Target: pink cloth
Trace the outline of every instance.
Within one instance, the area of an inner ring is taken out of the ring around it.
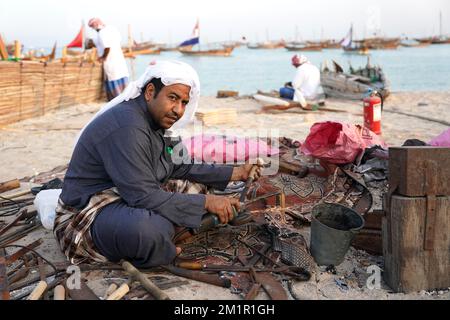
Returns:
[[[436,137],[431,140],[431,141],[427,143],[432,146],[439,146],[446,147],[450,147],[450,128],[449,128]]]
[[[262,156],[271,156],[279,153],[279,149],[271,147],[264,141],[253,138],[225,137],[218,135],[199,135],[183,140],[183,142],[192,158],[198,161],[203,161],[207,163],[229,163],[242,162]]]
[[[346,124],[328,121],[328,122],[315,123],[310,129],[310,133],[301,147],[301,151],[306,155],[310,155],[334,164],[339,164],[352,163],[365,148],[375,145],[386,146],[379,136],[367,129],[358,125]]]

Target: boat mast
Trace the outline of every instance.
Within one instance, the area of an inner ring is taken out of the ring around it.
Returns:
[[[440,11],[439,18],[439,37],[442,38],[442,11]]]
[[[195,28],[197,31],[197,35],[199,40],[198,47],[198,51],[201,51],[200,42],[200,33],[199,22],[199,18],[197,17],[196,27]],[[194,32],[195,33],[195,29]],[[195,34],[193,35],[195,36]]]
[[[85,40],[86,36],[85,31],[85,24],[83,18],[81,22],[82,24],[82,46],[84,50],[85,51],[86,51],[85,46],[86,48],[85,44]]]
[[[128,24],[128,47],[131,52],[131,49],[133,45],[133,40],[131,30],[131,24]]]

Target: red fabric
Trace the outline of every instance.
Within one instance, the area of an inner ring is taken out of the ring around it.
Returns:
[[[306,155],[310,155],[334,164],[339,164],[352,163],[356,158],[364,149],[373,145],[379,145],[386,148],[386,145],[379,136],[369,130],[358,125],[345,124],[327,121],[327,122],[315,123],[311,128],[310,133],[301,147],[301,151]]]
[[[83,46],[83,27],[82,27],[79,32],[78,34],[72,42],[68,45],[67,44],[67,48],[74,48],[74,47],[78,48],[82,48]]]

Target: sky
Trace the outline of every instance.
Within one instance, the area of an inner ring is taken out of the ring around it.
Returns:
[[[376,33],[386,36],[427,36],[439,34],[439,12],[442,13],[442,34],[450,34],[450,0],[444,0],[325,0],[156,0],[108,0],[24,0],[18,1],[0,0],[0,32],[7,41],[19,40],[28,47],[39,46],[52,46],[55,40],[60,46],[69,43],[79,31],[82,21],[86,22],[92,17],[99,17],[107,24],[116,26],[121,33],[123,42],[126,42],[129,24],[135,41],[150,40],[158,42],[178,43],[189,38],[198,17],[200,24],[200,43],[209,43],[219,41],[237,40],[244,35],[250,41],[265,41],[269,39],[301,40],[342,39],[353,22],[355,38],[361,38]]]

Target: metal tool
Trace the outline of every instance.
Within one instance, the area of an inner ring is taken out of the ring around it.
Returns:
[[[258,167],[262,167],[264,165],[264,161],[260,158],[258,158],[256,164],[252,166],[248,177],[246,181],[245,186],[242,192],[241,193],[239,201],[240,201],[241,205],[241,209],[242,211],[245,205],[245,200],[249,189],[255,177],[256,171]]]
[[[161,267],[173,274],[190,279],[211,284],[214,285],[227,288],[231,287],[231,280],[226,278],[219,277],[215,274],[209,274],[197,271],[188,270],[171,265],[166,265]]]

